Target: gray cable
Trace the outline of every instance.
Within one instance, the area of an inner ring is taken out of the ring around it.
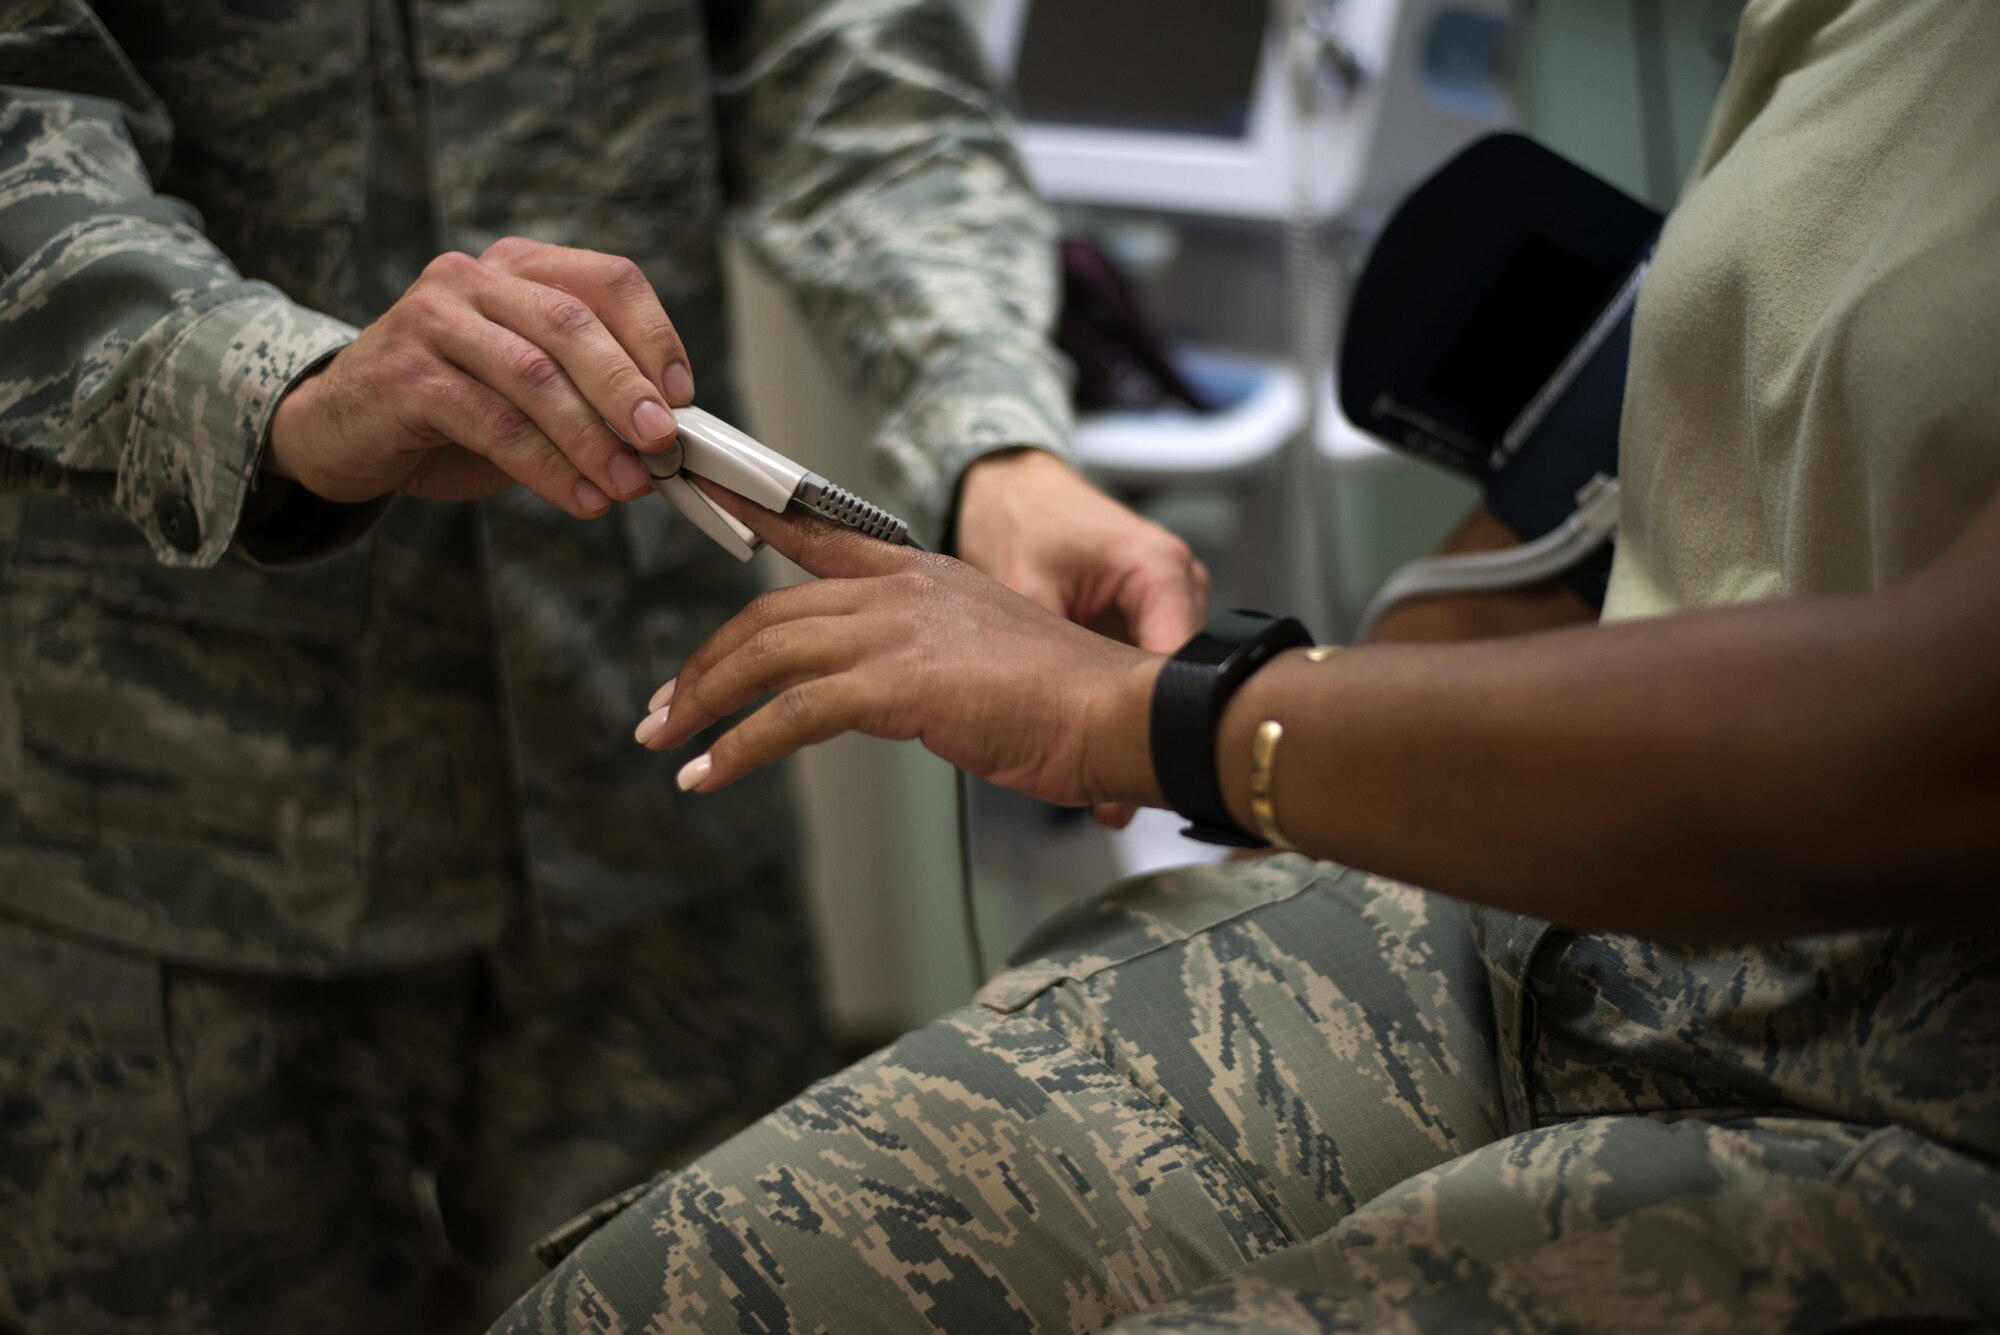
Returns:
[[[958,845],[961,880],[961,906],[965,933],[975,990],[984,987],[988,979],[985,957],[977,915],[974,888],[974,867],[971,846],[971,828],[972,820],[969,779],[963,769],[955,769],[956,800],[958,821]]]

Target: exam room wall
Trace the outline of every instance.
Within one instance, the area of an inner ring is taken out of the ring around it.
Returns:
[[[1514,93],[1522,129],[1613,183],[1663,209],[1671,206],[1699,151],[1707,120],[1726,72],[1744,0],[1534,0],[1518,49]],[[1666,74],[1657,130],[1666,159],[1658,171],[1648,161],[1646,112],[1638,75],[1649,39],[1657,33]]]
[[[823,978],[837,1032],[850,1043],[890,1037],[965,1000],[971,989],[970,966],[960,941],[952,772],[914,743],[891,743],[850,735],[810,749],[793,764],[793,778],[803,798],[808,856],[807,883],[819,941]],[[731,242],[725,245],[735,323],[744,349],[739,384],[751,428],[774,447],[861,491],[881,494],[868,449],[868,425],[854,397],[808,337],[782,288]],[[753,560],[768,587],[802,579],[796,568],[768,549]]]
[[[794,770],[805,806],[809,854],[808,880],[835,1023],[850,1040],[867,1041],[899,1032],[965,1000],[972,984],[959,919],[950,771],[914,745],[847,737],[805,753]],[[1515,90],[1523,128],[1636,195],[1651,195],[1636,75],[1642,12],[1631,0],[1540,0],[1523,31]],[[858,486],[876,486],[861,411],[801,330],[782,291],[753,265],[731,252],[732,297],[744,338],[743,387],[751,421],[774,445]],[[1345,598],[1355,602],[1386,572],[1426,549],[1463,502],[1463,492],[1415,465],[1393,462],[1327,497]],[[1667,43],[1674,181],[1692,162],[1727,59],[1727,40],[1741,7],[1737,0],[1658,0]],[[1194,228],[1158,295],[1169,306],[1216,313],[1215,293],[1277,290],[1278,237]],[[1270,311],[1231,312],[1213,331],[1222,343],[1272,349],[1282,324]],[[982,881],[990,952],[1004,953],[1019,915],[989,901],[1008,892]],[[780,557],[758,557],[768,581],[790,578]]]

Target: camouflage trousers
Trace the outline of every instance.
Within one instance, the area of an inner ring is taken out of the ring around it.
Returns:
[[[807,1332],[1823,1330],[1853,1324],[1983,1330],[2000,1311],[2000,1179],[1993,1166],[1907,1131],[1802,1117],[1603,1114],[1537,1127],[1519,1095],[1521,1044],[1503,1041],[1486,964],[1464,909],[1444,899],[1300,857],[1137,880],[1058,916],[977,1001],[806,1092],[696,1163],[609,1200],[549,1240],[556,1267],[494,1328],[505,1335],[685,1331]]]
[[[530,1250],[536,1237],[609,1191],[692,1158],[829,1067],[807,931],[790,876],[772,871],[731,894],[575,947],[505,950],[443,964],[323,980],[232,975],[123,955],[0,918],[0,1329],[64,1335],[92,1332],[374,1332],[478,1330],[544,1271]]]

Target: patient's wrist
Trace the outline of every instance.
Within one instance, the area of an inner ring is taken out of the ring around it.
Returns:
[[[1153,691],[1165,658],[1149,654],[1137,657],[1106,700],[1085,735],[1086,759],[1093,801],[1155,806],[1165,805],[1153,768],[1150,743],[1150,722]]]
[[[1298,773],[1307,758],[1315,732],[1313,710],[1308,704],[1314,686],[1325,681],[1329,669],[1311,656],[1314,651],[1296,648],[1279,655],[1247,682],[1225,708],[1216,733],[1217,778],[1230,815],[1246,829],[1258,829],[1251,789],[1255,730],[1266,720],[1279,720],[1288,734],[1284,753],[1274,775],[1276,804],[1285,818],[1279,822],[1290,843],[1298,844],[1310,822],[1310,804]]]

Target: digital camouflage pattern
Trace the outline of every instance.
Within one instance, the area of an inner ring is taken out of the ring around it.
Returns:
[[[1488,998],[1463,910],[1455,904],[1300,858],[1283,856],[1224,869],[1196,868],[1134,882],[1057,917],[1021,950],[1026,966],[996,977],[978,1001],[805,1093],[685,1172],[665,1178],[592,1233],[574,1228],[555,1241],[577,1249],[495,1329],[510,1335],[654,1330],[1088,1331],[1327,1230],[1358,1201],[1503,1135]]]
[[[1991,1146],[1952,1145],[1878,1118],[1880,1073],[1899,1069],[1935,1122],[1946,1108],[1982,1109],[2000,1086],[2000,940],[1971,932],[1949,967],[1879,971],[1840,994],[1846,958],[1897,955],[1889,935],[1801,944],[1762,971],[1688,957],[1662,984],[1658,949],[1613,936],[1558,940],[1524,922],[1551,961],[1591,943],[1606,971],[1573,964],[1512,979],[1479,945],[1503,936],[1496,914],[1477,933],[1452,901],[1298,856],[1170,873],[1118,887],[1055,921],[968,1007],[818,1085],[689,1168],[619,1197],[550,1240],[567,1257],[494,1328],[503,1335],[680,1331],[1822,1331],[1872,1321],[1929,1321],[1944,1329],[2000,1327],[2000,1172]],[[1742,1026],[1717,1025],[1682,1001],[1697,976],[1742,998]],[[1508,1040],[1492,1006],[1518,994],[1535,1019]],[[1593,1010],[1565,1002],[1602,983],[1608,1004]],[[1557,1087],[1588,1095],[1590,1110],[1550,1103]],[[1652,1009],[1621,1001],[1609,960],[1630,994],[1657,998]],[[1584,1057],[1618,1047],[1617,1069]],[[1665,1092],[1699,1088],[1691,1106]]]
[[[320,550],[303,553],[241,521],[272,407],[284,390],[396,297],[434,255],[516,234],[629,255],[648,273],[694,356],[704,404],[724,411],[730,353],[718,249],[726,226],[788,284],[806,318],[882,417],[881,456],[903,504],[935,531],[963,466],[992,448],[1063,443],[1067,391],[1043,336],[1054,315],[1053,223],[1029,192],[953,0],[535,0],[325,2],[0,0],[0,768],[0,910],[148,952],[263,971],[329,971],[440,958],[493,943],[513,925],[560,937],[605,929],[764,872],[796,855],[779,778],[689,802],[672,787],[673,764],[629,745],[630,720],[654,687],[752,592],[750,577],[652,499],[584,525],[514,494],[472,507],[406,503],[319,515]]]
[[[1682,1335],[1686,1332],[1988,1332],[2000,1328],[2000,1288],[1990,1274],[2000,1232],[1994,1213],[2000,1185],[1991,1164],[1963,1157],[1907,1131],[1766,1118],[1727,1124],[1602,1117],[1522,1134],[1427,1173],[1377,1199],[1319,1239],[1243,1268],[1206,1288],[1111,1326],[1108,1335],[1318,1335],[1322,1332],[1629,1332],[1634,1335]]]
[[[823,1071],[811,959],[797,929],[800,897],[787,874],[738,883],[733,901],[693,903],[603,941],[568,947],[527,947],[352,978],[300,979],[225,973],[125,955],[0,918],[0,1314],[17,1302],[35,1332],[59,1333],[457,1331],[479,1330],[543,1272],[530,1250],[536,1235],[593,1200],[681,1161]]]

